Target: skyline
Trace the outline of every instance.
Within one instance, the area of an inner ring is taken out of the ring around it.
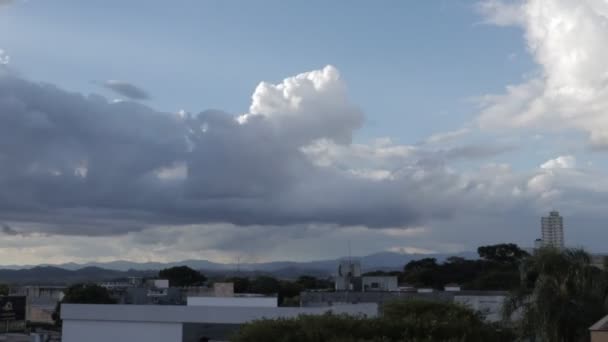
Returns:
[[[601,241],[608,237],[602,203],[608,196],[605,155],[608,145],[607,47],[600,43],[608,39],[608,1],[529,0],[515,1],[433,1],[409,4],[390,0],[384,6],[364,1],[327,3],[319,1],[288,5],[281,1],[249,2],[182,1],[172,6],[160,1],[98,1],[0,1],[0,256],[3,265],[123,260],[144,261],[212,260],[217,262],[327,259],[345,255],[347,240],[359,256],[388,250],[410,253],[457,253],[495,242],[513,242],[529,248],[539,233],[539,217],[558,209],[566,219],[565,241],[593,252],[607,252]]]

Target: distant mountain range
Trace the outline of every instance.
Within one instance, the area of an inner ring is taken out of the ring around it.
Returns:
[[[0,266],[0,282],[17,283],[69,283],[83,281],[99,281],[122,278],[129,276],[154,276],[158,270],[170,267],[185,265],[211,275],[256,274],[260,273],[289,278],[305,274],[319,276],[328,276],[335,273],[338,262],[346,258],[302,262],[280,261],[276,262],[231,264],[216,263],[205,260],[188,260],[167,263],[153,262],[140,263],[127,261],[100,262],[94,262],[82,264],[71,263],[52,265],[19,265]],[[477,258],[477,254],[470,252],[455,254],[406,254],[390,252],[382,252],[361,257],[353,257],[354,260],[360,260],[364,271],[382,270],[386,271],[402,269],[409,261],[429,257],[435,258],[442,261],[451,256],[457,256],[467,258]]]

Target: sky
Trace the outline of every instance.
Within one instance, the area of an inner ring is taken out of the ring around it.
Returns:
[[[540,217],[555,208],[564,216],[566,245],[606,253],[605,203],[608,199],[608,64],[608,0],[555,0],[303,1],[155,1],[0,0],[0,264],[28,264],[119,260],[154,261],[205,259],[219,262],[323,259],[347,255],[349,244],[355,256],[387,251],[406,253],[451,253],[476,250],[479,245],[510,242],[529,248],[540,234]]]

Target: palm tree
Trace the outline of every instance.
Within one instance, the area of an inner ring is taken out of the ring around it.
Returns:
[[[522,338],[534,341],[551,342],[576,342],[588,340],[588,327],[606,314],[606,302],[608,285],[606,273],[591,265],[591,258],[585,251],[578,249],[570,249],[560,250],[552,248],[543,248],[522,262],[521,267],[522,280],[520,288],[510,296],[505,306],[505,317],[516,319],[518,330]]]

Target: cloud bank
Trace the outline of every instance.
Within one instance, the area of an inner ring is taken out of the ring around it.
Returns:
[[[138,246],[138,258],[145,257],[147,248],[153,245],[159,253],[180,245],[183,257],[193,257],[204,242],[208,252],[223,258],[242,249],[244,239],[252,252],[280,247],[279,241],[312,241],[322,236],[332,236],[332,244],[345,239],[331,232],[342,231],[348,236],[363,236],[393,248],[413,248],[406,233],[396,240],[396,232],[422,232],[435,235],[435,244],[418,241],[417,246],[426,250],[456,250],[464,247],[437,242],[443,238],[456,242],[464,236],[512,237],[513,217],[533,219],[544,211],[561,205],[574,212],[598,216],[605,209],[588,203],[588,198],[601,199],[608,188],[603,172],[576,168],[575,158],[567,155],[539,162],[537,168],[526,172],[516,171],[507,164],[486,161],[517,148],[513,145],[460,143],[459,138],[470,133],[470,129],[438,134],[417,145],[403,145],[384,137],[365,144],[353,138],[364,121],[364,114],[349,97],[346,85],[335,67],[328,66],[271,83],[262,81],[254,91],[248,113],[230,114],[215,109],[194,113],[167,113],[130,101],[114,102],[100,96],[71,93],[52,85],[33,82],[4,70],[0,74],[0,189],[0,211],[4,233],[15,249],[33,245],[30,240],[55,241],[65,248],[85,234],[127,248],[128,243],[115,241],[115,235],[127,236],[132,246]],[[456,166],[471,159],[482,165],[466,169]],[[90,252],[105,253],[90,242]]]
[[[608,2],[591,0],[572,1],[568,0],[549,0],[503,1],[493,0],[481,2],[479,7],[489,23],[500,25],[516,25],[523,28],[529,51],[540,68],[539,73],[523,83],[508,86],[505,94],[487,95],[483,102],[483,110],[478,123],[485,128],[512,127],[532,127],[559,130],[574,129],[588,134],[590,145],[597,148],[606,148],[608,144],[608,82],[608,66],[605,62],[608,58],[608,45],[604,43],[608,38]]]

